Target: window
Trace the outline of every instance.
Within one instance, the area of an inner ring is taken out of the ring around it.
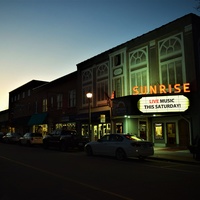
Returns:
[[[123,93],[123,83],[122,85],[123,81],[123,77],[120,77],[113,79],[113,88],[115,92],[115,96],[117,97],[121,97]]]
[[[88,101],[86,95],[89,91],[90,92],[92,93],[93,89],[92,91],[93,80],[92,82],[93,76],[93,69],[91,68],[92,69],[88,69],[82,72],[82,104],[84,105],[88,103]]]
[[[54,98],[52,97],[51,96],[50,103],[51,108],[55,107],[54,106]]]
[[[177,59],[179,60],[171,60],[171,62],[163,62],[161,65],[161,72],[162,84],[166,85],[167,86],[169,84],[173,85],[177,83],[183,83],[182,69],[182,65],[181,60]]]
[[[76,105],[76,90],[73,90],[69,91],[69,107],[75,107]]]
[[[29,97],[31,92],[29,88],[28,93],[28,95]]]
[[[48,108],[47,110],[47,99],[43,99],[43,106],[42,110],[43,112],[47,112]]]
[[[57,97],[57,109],[61,109],[63,106],[63,95],[62,94],[58,94]]]
[[[149,85],[148,72],[148,54],[147,47],[143,47],[143,48],[136,50],[135,50],[129,54],[130,75],[131,78],[130,83],[130,94],[132,94],[132,88],[135,86],[139,86],[137,87],[143,86],[147,86]],[[148,92],[147,90],[146,93]]]
[[[147,70],[145,69],[139,69],[141,70],[137,70],[131,74],[131,87],[132,85],[131,89],[133,86],[139,86],[137,87],[143,86],[147,86]]]
[[[178,83],[182,85],[184,81],[185,83],[185,75],[184,71],[185,71],[183,59],[183,43],[182,34],[178,34],[168,38],[159,42],[159,53],[160,73],[160,84],[164,84],[167,89],[169,84],[173,86],[173,85]]]
[[[97,100],[98,102],[106,100],[106,95],[108,95],[108,62],[104,63],[103,63],[98,66],[97,65],[97,70],[96,74],[97,78]]]
[[[127,85],[127,81],[124,80],[126,79],[128,72],[127,74],[126,57],[126,47],[109,55],[110,57],[110,67],[109,65],[110,70],[110,74],[112,82],[111,86],[110,91],[115,91],[116,97],[121,97],[125,95],[127,95],[127,90],[128,86]]]
[[[87,82],[92,80],[92,69],[88,69],[90,70],[86,70],[82,72],[82,82]]]
[[[97,83],[97,99],[98,101],[102,101],[106,99],[106,94],[108,94],[108,81],[106,80],[107,81],[102,81]]]
[[[114,56],[113,60],[114,58],[114,66],[118,66],[121,65],[121,54],[117,54],[119,55]]]

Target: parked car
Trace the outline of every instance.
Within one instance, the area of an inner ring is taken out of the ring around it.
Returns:
[[[4,143],[18,143],[19,142],[19,138],[22,136],[18,133],[9,133],[11,132],[7,133],[8,134],[4,135],[2,139]]]
[[[4,135],[6,135],[2,132],[0,132],[0,142],[2,142],[3,138]]]
[[[19,144],[22,145],[32,146],[33,145],[41,145],[43,142],[43,137],[41,133],[27,133],[25,134],[21,137],[19,139]]]
[[[46,135],[43,139],[43,145],[45,149],[52,147],[57,148],[58,148],[62,151],[65,151],[69,149],[73,149],[76,148],[80,150],[84,150],[84,148],[85,144],[89,142],[89,139],[80,135],[79,136],[75,130],[74,130],[56,129],[58,130],[54,130],[51,134]]]
[[[153,143],[148,141],[146,141],[134,135],[126,134],[111,134],[109,135],[104,135],[102,138],[95,141],[90,142],[85,145],[85,150],[86,154],[90,156],[93,155],[99,155],[114,156],[119,160],[123,160],[129,157],[137,157],[141,159],[143,159],[154,154],[154,150]]]

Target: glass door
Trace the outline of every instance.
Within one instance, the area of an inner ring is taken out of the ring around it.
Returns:
[[[176,123],[171,122],[173,123],[168,123],[166,124],[167,132],[166,130],[167,136],[167,144],[170,145],[176,144]]]

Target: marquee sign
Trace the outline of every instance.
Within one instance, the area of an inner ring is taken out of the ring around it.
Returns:
[[[183,92],[184,93],[189,93],[190,91],[190,83],[184,83],[182,84],[178,84],[172,85],[170,84],[166,86],[162,84],[158,85],[150,85],[149,87],[145,86],[143,86],[137,87],[139,86],[135,86],[132,88],[133,94],[134,95],[140,95],[149,94],[160,94],[175,93],[175,94]]]
[[[183,112],[187,110],[189,106],[189,99],[183,95],[172,95],[168,96],[157,96],[147,97],[143,97],[138,101],[138,105],[137,105],[139,110],[144,113],[151,113],[176,112]]]

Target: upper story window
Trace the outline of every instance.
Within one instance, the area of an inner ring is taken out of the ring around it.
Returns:
[[[144,87],[149,85],[148,68],[148,51],[147,47],[144,47],[133,51],[129,53],[129,63],[130,69],[129,67],[130,73],[130,94],[132,94],[132,88],[136,86],[139,88],[141,87],[144,88]],[[141,93],[145,93],[144,94],[148,93],[148,91],[141,91]],[[147,86],[146,88],[148,88]]]
[[[57,97],[57,109],[61,109],[63,106],[63,95],[62,94],[58,94]]]
[[[43,105],[42,110],[43,112],[47,112],[48,110],[47,103],[47,99],[43,99]]]
[[[28,96],[30,96],[31,90],[29,88],[28,92]]]
[[[50,99],[50,104],[51,110],[54,106],[54,98],[52,96]]]
[[[93,87],[92,89],[93,81],[93,69],[91,68],[83,71],[82,72],[82,105],[86,105],[87,103],[86,93],[87,94],[89,92],[93,93]]]
[[[25,98],[25,92],[22,93],[22,98]]]
[[[92,79],[92,69],[89,69],[82,72],[82,82],[85,82],[93,80]]]
[[[173,36],[172,36],[159,42],[159,56],[160,76],[160,84],[164,84],[168,89],[168,85],[181,84],[185,81],[186,77],[185,72],[185,67],[184,63],[183,54],[184,49],[183,44],[182,34],[178,34]]]
[[[106,99],[108,95],[108,62],[104,63],[103,63],[97,66],[96,74],[97,78],[97,86],[96,84],[97,90],[96,88],[97,96],[97,101],[100,102],[106,100]]]
[[[121,53],[117,53],[112,56],[111,61],[111,65],[112,67],[116,67],[120,66],[124,64],[124,52],[119,52]]]
[[[147,48],[143,48],[143,49],[136,50],[130,53],[129,57],[130,61],[130,67],[133,68],[139,67],[143,67],[144,64],[146,67],[147,61]]]
[[[76,90],[73,90],[69,91],[69,107],[75,107],[76,105]]]
[[[108,63],[107,62],[100,65],[97,66],[97,78],[106,77],[108,76]]]
[[[127,76],[127,72],[126,67],[127,69],[126,62],[126,48],[124,48],[120,50],[113,53],[109,55],[110,57],[110,74],[112,82],[110,91],[115,91],[116,97],[120,97],[124,95],[126,95],[127,91],[127,86],[125,81]]]

